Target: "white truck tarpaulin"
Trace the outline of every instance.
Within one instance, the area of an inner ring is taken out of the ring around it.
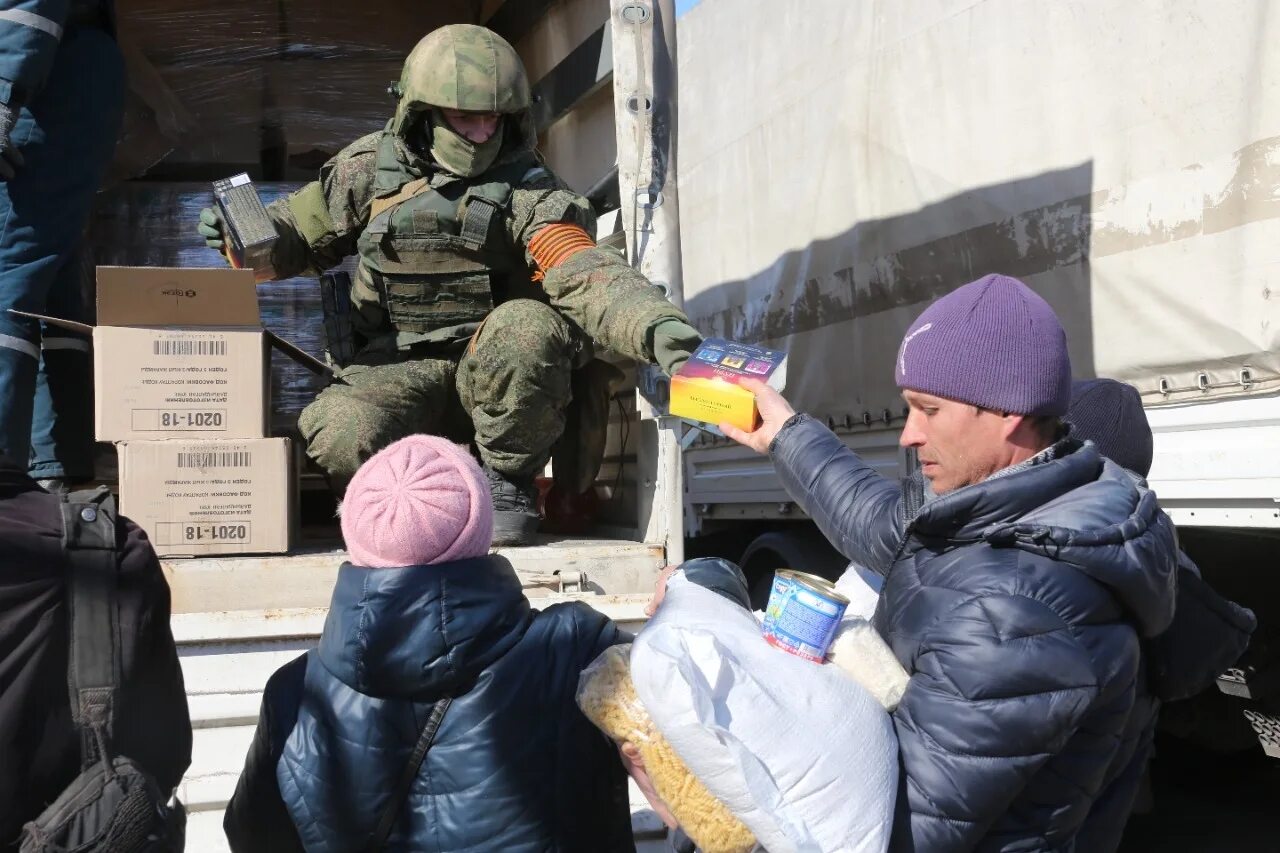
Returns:
[[[1136,383],[1148,404],[1280,391],[1280,56],[1280,19],[1269,2],[1066,0],[1036,4],[1013,0],[804,0],[705,0],[681,19],[679,32],[681,224],[686,308],[702,332],[785,347],[792,354],[788,396],[797,407],[836,420],[902,412],[890,362],[909,323],[930,300],[989,271],[1019,276],[1048,299],[1065,322],[1077,376],[1106,375]]]

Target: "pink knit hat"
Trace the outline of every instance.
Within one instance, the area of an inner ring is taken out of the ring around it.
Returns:
[[[487,481],[475,460],[465,449],[437,436],[413,435],[392,444],[366,461],[350,481],[342,507],[341,528],[353,564],[371,568],[402,567],[446,562],[486,554],[492,542],[493,509]]]

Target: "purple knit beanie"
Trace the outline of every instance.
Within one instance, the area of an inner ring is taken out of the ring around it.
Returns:
[[[1072,426],[1071,437],[1094,442],[1101,454],[1117,464],[1146,478],[1149,474],[1153,459],[1153,436],[1138,390],[1132,386],[1112,379],[1098,378],[1073,383],[1070,406],[1065,418]]]
[[[486,477],[467,450],[440,437],[416,435],[395,442],[363,463],[349,484],[342,506],[341,529],[353,564],[369,568],[405,567],[438,563],[485,555],[492,544],[493,507]]]
[[[992,274],[963,286],[933,302],[910,327],[900,347],[895,370],[897,386],[1002,412],[1033,416],[1061,416],[1067,412],[1071,394],[1071,371],[1065,333],[1052,307],[1020,281],[1005,275]]]

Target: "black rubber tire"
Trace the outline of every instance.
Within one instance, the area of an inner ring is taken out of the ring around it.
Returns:
[[[767,603],[774,573],[777,569],[788,568],[817,575],[833,581],[839,578],[846,568],[849,561],[832,548],[814,527],[805,525],[794,530],[768,532],[757,537],[744,552],[741,565],[748,582],[752,606],[761,610]]]

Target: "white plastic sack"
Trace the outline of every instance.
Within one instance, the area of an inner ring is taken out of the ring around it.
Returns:
[[[747,826],[770,853],[834,853],[838,851],[884,851],[888,844],[897,783],[897,744],[889,714],[856,681],[833,666],[814,664],[767,645],[752,613],[676,574],[670,580],[662,607],[637,638],[632,649],[631,670],[637,694],[665,737],[697,778]]]
[[[878,600],[883,578],[855,564],[851,564],[835,585],[836,590],[847,597],[850,601],[828,654],[827,662],[847,672],[885,708],[892,710],[897,707],[909,684],[909,677],[871,622]]]
[[[883,583],[883,577],[852,562],[835,584],[836,590],[851,600],[845,614],[845,618],[858,617],[869,621],[876,608]]]

